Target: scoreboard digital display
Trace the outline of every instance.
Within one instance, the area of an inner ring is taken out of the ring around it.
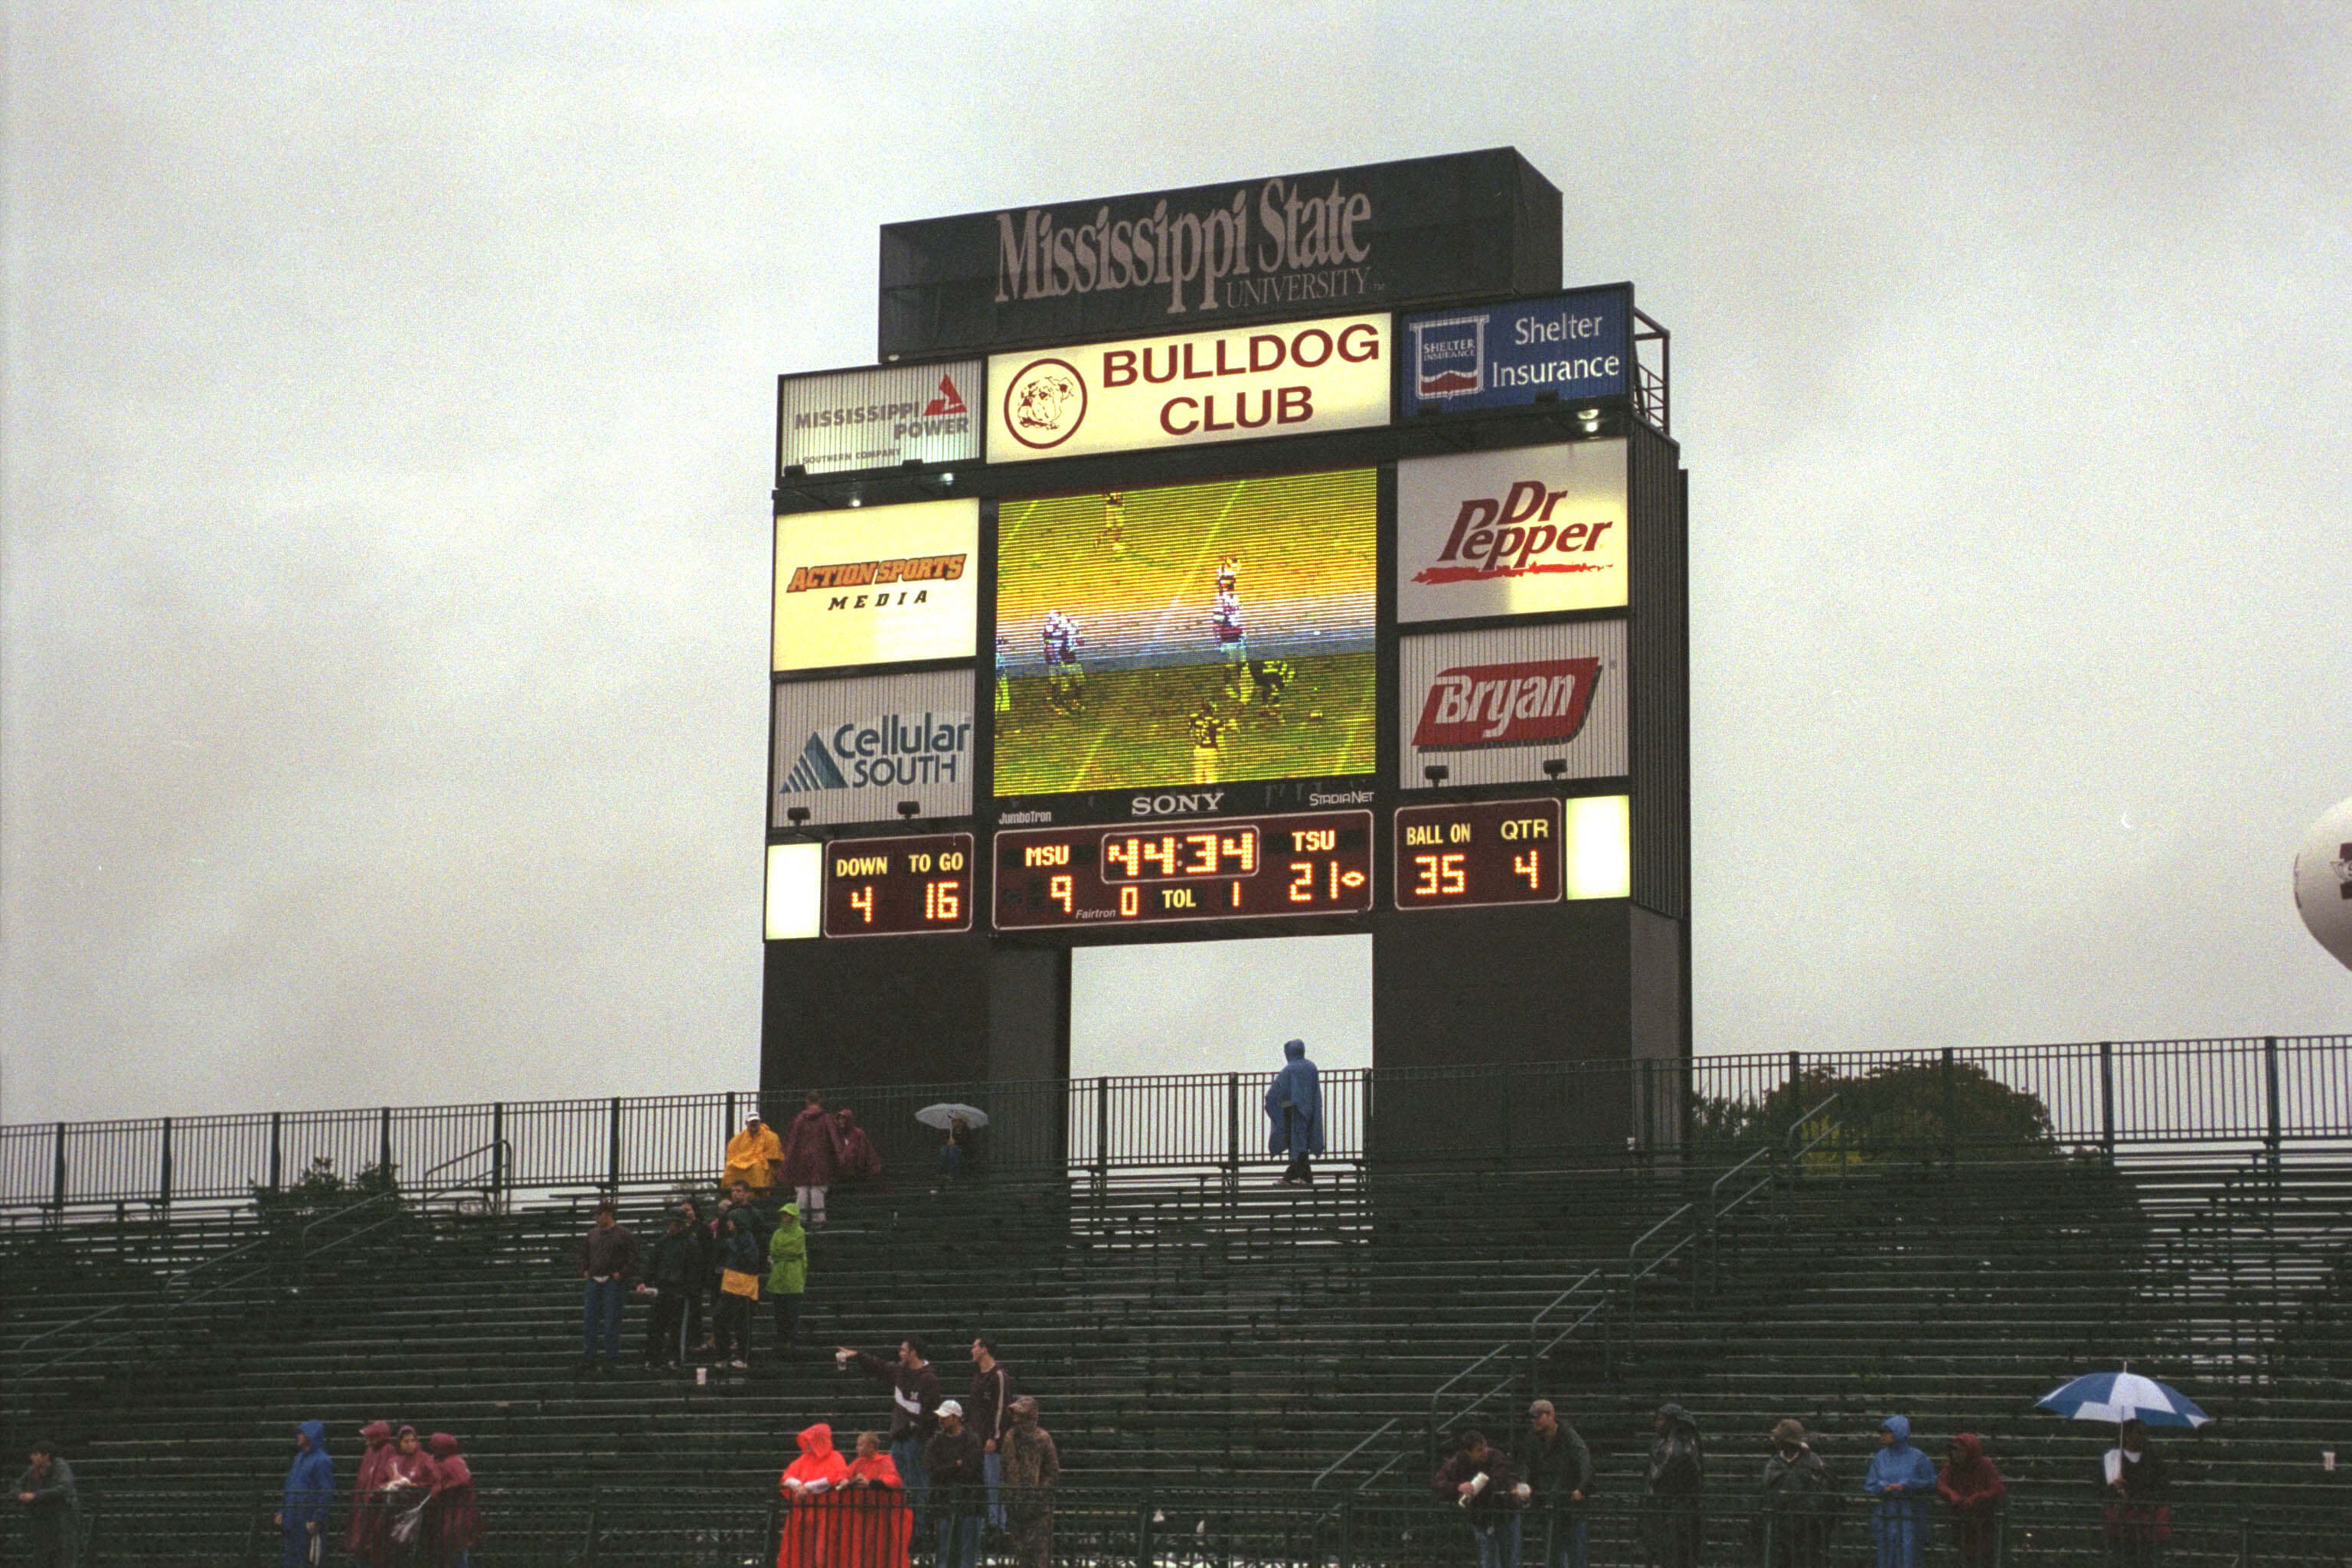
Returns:
[[[1395,905],[1401,910],[1560,901],[1563,896],[1563,808],[1558,797],[1400,807],[1394,813],[1396,846]]]
[[[1368,811],[1339,811],[1143,826],[1007,829],[996,834],[994,928],[1003,930],[1261,918],[1273,916],[1367,912],[1372,907],[1373,820]]]
[[[970,832],[918,837],[837,839],[824,846],[823,933],[828,938],[963,931],[971,929],[974,837]]]

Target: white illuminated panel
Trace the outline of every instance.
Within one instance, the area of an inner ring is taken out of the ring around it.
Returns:
[[[974,499],[787,514],[775,519],[772,669],[782,671],[972,657],[976,634],[980,503]]]
[[[1573,797],[1567,801],[1567,837],[1566,897],[1572,900],[1628,898],[1631,892],[1629,796],[1622,795]]]
[[[822,890],[823,847],[815,841],[771,845],[767,850],[765,934],[768,941],[815,938],[821,934],[823,908]]]
[[[995,355],[989,361],[989,461],[993,465],[1034,459],[1286,436],[1384,425],[1391,419],[1390,317],[1374,314]]]

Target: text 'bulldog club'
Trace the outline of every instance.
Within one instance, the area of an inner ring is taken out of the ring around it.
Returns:
[[[1597,550],[1612,521],[1552,523],[1549,520],[1557,505],[1570,493],[1566,489],[1552,489],[1538,479],[1514,482],[1502,498],[1474,498],[1464,501],[1435,563],[1421,568],[1412,580],[1430,584],[1522,576],[1530,574],[1586,573],[1605,570],[1605,563],[1574,559]]]
[[[1286,370],[1315,371],[1330,364],[1369,365],[1382,358],[1380,329],[1360,320],[1330,331],[1321,327],[1205,337],[1101,350],[1094,387],[1108,393],[1160,385],[1177,386],[1230,377],[1270,377]],[[1176,392],[1161,401],[1156,416],[1160,434],[1178,437],[1307,424],[1316,419],[1315,386],[1304,383],[1219,389],[1213,385]],[[1067,360],[1042,357],[1013,374],[1005,390],[1003,411],[1005,428],[1021,445],[1042,452],[1063,445],[1085,424],[1091,402],[1087,379]]]
[[[1567,743],[1582,730],[1598,680],[1601,660],[1591,657],[1452,668],[1441,672],[1432,679],[1411,744],[1423,750],[1455,750],[1491,746]]]

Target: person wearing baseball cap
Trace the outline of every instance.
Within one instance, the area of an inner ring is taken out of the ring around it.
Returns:
[[[730,1138],[726,1145],[724,1168],[719,1184],[723,1191],[740,1181],[755,1194],[763,1193],[774,1184],[784,1154],[778,1135],[765,1124],[756,1105],[746,1116],[743,1130]]]
[[[1529,1405],[1529,1423],[1510,1453],[1514,1468],[1531,1492],[1529,1506],[1538,1513],[1528,1522],[1542,1554],[1542,1568],[1586,1568],[1587,1523],[1582,1506],[1593,1485],[1594,1470],[1588,1446],[1572,1426],[1559,1420],[1550,1401],[1537,1399]]]
[[[939,1428],[925,1447],[924,1457],[938,1532],[936,1568],[977,1568],[981,1521],[984,1504],[984,1448],[979,1435],[965,1427],[961,1403],[950,1397],[937,1406]]]

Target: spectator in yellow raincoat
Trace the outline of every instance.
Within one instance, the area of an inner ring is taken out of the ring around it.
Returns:
[[[744,1129],[728,1141],[725,1152],[725,1163],[720,1184],[722,1190],[740,1181],[751,1188],[754,1194],[762,1194],[775,1183],[783,1158],[782,1144],[776,1133],[765,1125],[756,1108],[747,1117]]]

